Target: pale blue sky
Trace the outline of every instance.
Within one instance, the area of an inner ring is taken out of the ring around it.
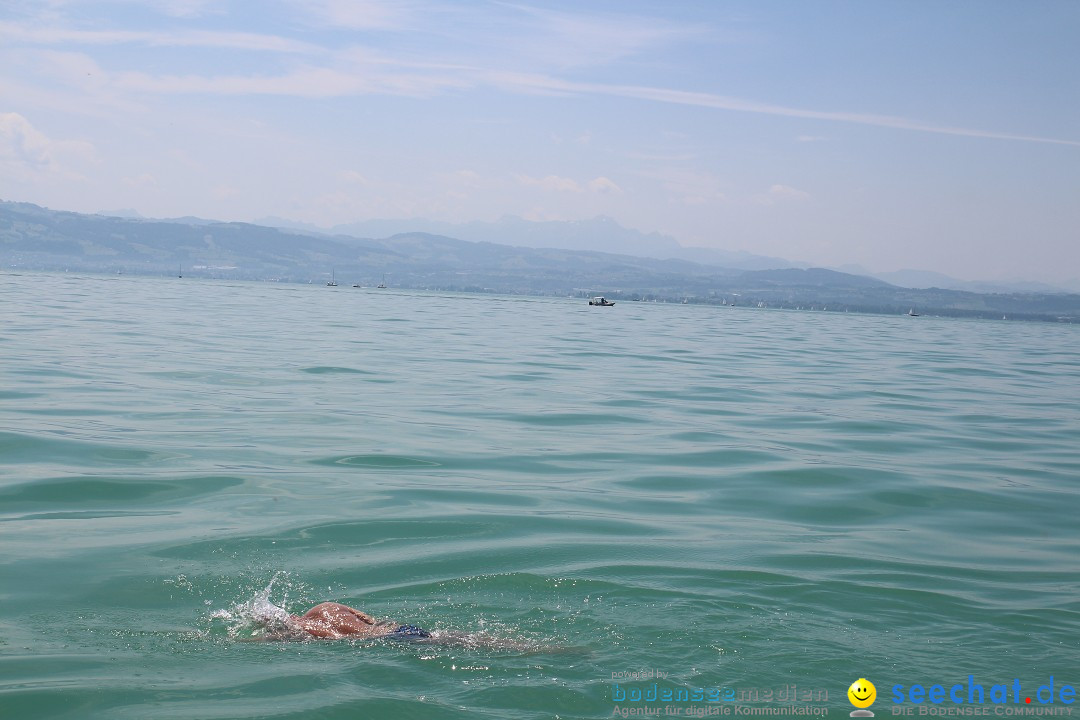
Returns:
[[[263,2],[26,0],[0,3],[0,197],[84,212],[130,208],[155,218],[190,214],[244,222],[271,214],[324,226],[373,218],[422,217],[446,221],[493,220],[503,215],[570,221],[606,214],[629,227],[671,234],[682,243],[767,254],[833,267],[854,262],[876,272],[915,267],[972,279],[1020,278],[1059,282],[1080,276],[1080,3],[1071,0],[1026,2],[501,2],[281,0]]]

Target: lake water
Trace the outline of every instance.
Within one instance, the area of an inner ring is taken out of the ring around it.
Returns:
[[[619,701],[619,692],[734,689],[743,702],[674,702],[681,714],[779,706],[781,688],[816,693],[830,717],[848,715],[847,686],[860,677],[877,684],[877,717],[891,716],[893,685],[974,683],[1020,683],[1028,697],[1043,683],[1080,685],[1080,327],[620,302],[613,308],[589,308],[585,301],[134,277],[4,274],[0,281],[0,712],[4,718],[578,718],[663,708],[661,701]],[[270,583],[269,601],[296,613],[324,599],[482,643],[241,642],[257,630],[251,610]]]

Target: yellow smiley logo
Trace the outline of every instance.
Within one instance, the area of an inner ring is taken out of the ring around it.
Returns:
[[[857,708],[866,708],[873,704],[876,698],[876,688],[871,682],[864,678],[861,678],[851,684],[848,690],[848,697],[851,703]]]

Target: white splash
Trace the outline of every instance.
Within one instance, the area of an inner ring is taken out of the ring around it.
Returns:
[[[210,615],[210,619],[224,621],[229,638],[234,639],[244,636],[250,637],[283,638],[295,635],[298,631],[293,622],[292,615],[282,607],[273,603],[270,599],[274,584],[284,572],[278,572],[273,576],[268,585],[248,600],[234,605],[230,608],[215,611]],[[282,599],[283,605],[287,597],[287,591]]]

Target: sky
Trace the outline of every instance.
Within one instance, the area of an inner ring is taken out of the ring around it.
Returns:
[[[1003,1],[819,1],[577,2],[406,0],[144,0],[0,0],[0,198],[81,212],[133,210],[147,217],[199,216],[232,222],[277,217],[326,226],[377,218],[424,218],[449,222],[492,221],[508,214],[534,220],[582,220],[605,214],[627,227],[670,235],[684,245],[743,251],[831,267],[857,265],[875,273],[915,267],[969,280],[1072,281],[1080,275],[1080,3],[1073,0]]]

